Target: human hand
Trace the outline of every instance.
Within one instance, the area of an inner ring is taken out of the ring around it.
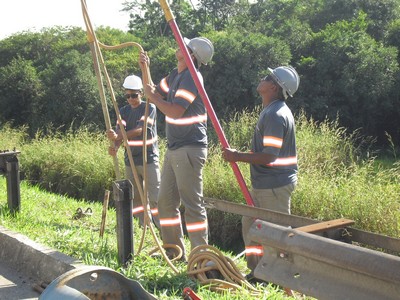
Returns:
[[[150,66],[150,60],[147,54],[147,52],[145,52],[141,51],[139,55],[139,64],[141,68],[148,66]]]
[[[154,103],[152,99],[155,97],[151,97],[155,95],[156,91],[154,84],[145,84],[144,87],[144,92],[146,96],[149,101],[149,102]]]
[[[117,155],[118,147],[114,147],[110,146],[108,149],[108,154],[112,156],[116,156]]]
[[[112,129],[110,129],[106,131],[107,138],[111,141],[116,141],[118,137],[118,134]]]
[[[235,149],[227,148],[223,148],[222,151],[222,156],[225,161],[231,162],[235,162],[237,161],[237,157],[238,151]]]

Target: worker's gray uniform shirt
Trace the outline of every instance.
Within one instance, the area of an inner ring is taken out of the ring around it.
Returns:
[[[191,76],[189,69],[187,69],[178,74],[178,69],[174,69],[167,77],[163,79],[157,87],[157,91],[166,98],[166,101],[178,104],[185,108],[186,110],[182,117],[178,119],[173,119],[166,116],[166,132],[168,148],[172,150],[189,145],[207,146],[207,116],[206,109],[198,93],[194,82]],[[199,79],[202,84],[203,80],[201,73],[197,72]]]
[[[281,187],[291,183],[297,183],[297,172],[298,168],[297,161],[295,133],[295,125],[294,118],[290,110],[284,101],[276,100],[263,109],[260,115],[254,134],[251,148],[252,152],[263,152],[277,156],[277,159],[272,163],[264,165],[251,164],[250,168],[252,187],[256,189],[271,189]]]
[[[156,121],[156,108],[154,104],[149,104],[147,123],[147,163],[158,163],[159,159],[159,151],[157,138]],[[146,103],[142,102],[136,109],[129,105],[124,106],[120,109],[120,113],[126,132],[139,126],[143,126],[144,120]],[[142,135],[128,139],[128,143],[130,147],[135,165],[143,165],[143,135]],[[129,158],[126,150],[124,160],[126,166],[130,166]]]

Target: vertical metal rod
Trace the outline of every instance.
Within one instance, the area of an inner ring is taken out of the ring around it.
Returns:
[[[7,158],[6,165],[7,190],[8,204],[11,213],[13,214],[20,211],[20,181],[19,164],[18,159],[15,154],[10,157],[11,158]]]
[[[113,196],[115,202],[117,222],[117,235],[118,257],[121,264],[126,265],[132,259],[134,251],[133,240],[134,242],[133,229],[133,219],[132,215],[133,201],[133,186],[129,180],[121,180],[113,182]]]

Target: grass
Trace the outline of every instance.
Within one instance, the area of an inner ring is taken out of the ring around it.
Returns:
[[[118,260],[116,233],[116,214],[114,208],[108,208],[106,226],[103,238],[98,235],[101,222],[102,204],[98,202],[88,202],[54,194],[43,190],[36,186],[32,186],[25,182],[21,182],[21,211],[14,216],[10,215],[6,204],[3,200],[0,204],[0,225],[23,234],[35,241],[56,249],[81,261],[85,264],[109,267],[132,279],[139,281],[147,291],[151,292],[159,299],[182,299],[182,288],[189,286],[203,299],[255,299],[251,295],[237,294],[227,291],[223,293],[212,292],[206,287],[201,285],[186,275],[186,265],[181,263],[174,263],[181,274],[174,273],[166,263],[158,258],[152,258],[148,254],[156,245],[150,233],[146,234],[145,245],[141,253],[134,256],[132,263],[125,267],[120,264]],[[292,299],[292,297],[285,296],[282,291],[269,287],[259,287],[261,293],[259,299]],[[142,229],[134,219],[134,234],[135,252],[138,247],[142,233]],[[73,217],[78,207],[84,210],[89,207],[94,211],[92,215],[76,219]],[[0,177],[0,199],[7,199],[5,178]],[[243,272],[247,272],[244,260],[240,258],[237,265]],[[234,258],[233,253],[225,253],[230,258]]]

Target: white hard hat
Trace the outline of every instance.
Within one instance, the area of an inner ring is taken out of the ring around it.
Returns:
[[[136,90],[140,90],[144,87],[143,86],[141,78],[135,75],[130,75],[126,77],[124,81],[123,86],[125,89]]]
[[[268,69],[271,73],[271,75],[273,78],[279,85],[282,89],[285,97],[286,99],[288,95],[292,97],[299,87],[300,79],[298,74],[294,68],[290,66],[282,66],[274,69],[268,68]]]
[[[187,47],[191,49],[198,62],[203,64],[206,65],[210,62],[214,53],[214,49],[213,45],[209,39],[201,37],[195,37],[197,38],[190,39],[184,38],[185,43]]]

